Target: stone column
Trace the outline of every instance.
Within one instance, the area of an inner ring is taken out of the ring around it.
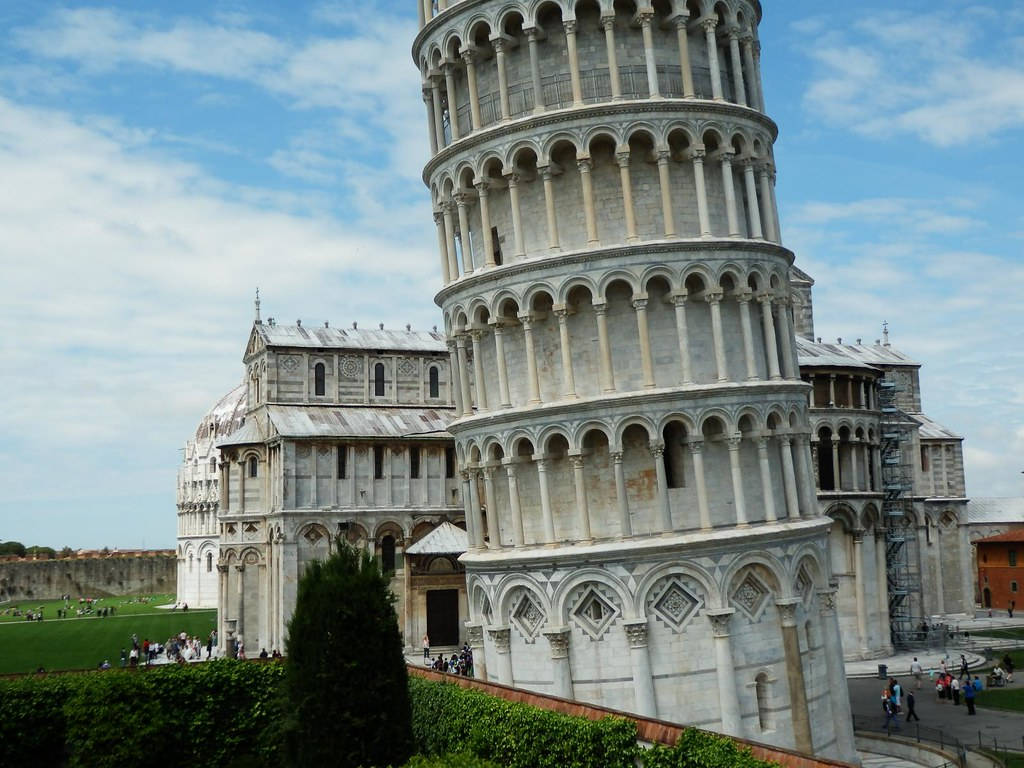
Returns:
[[[703,145],[698,145],[691,151],[690,155],[693,167],[695,187],[697,202],[700,233],[701,237],[708,238],[712,236],[708,206],[708,201],[704,171],[704,160],[706,153]]]
[[[711,78],[713,100],[720,101],[724,100],[717,46],[716,32],[717,18],[710,17],[704,19],[701,23],[705,32]]]
[[[509,192],[514,238],[515,257],[521,258],[525,257],[525,251],[518,185],[519,187],[520,178],[519,174],[515,172],[505,174],[507,180]]]
[[[470,647],[473,655],[473,675],[475,679],[487,681],[486,660],[484,641],[484,629],[482,625],[466,622],[467,636],[467,643]]]
[[[655,51],[651,26],[654,15],[653,10],[639,10],[634,18],[639,19],[641,28],[650,98],[661,98],[655,57]]]
[[[219,649],[219,653],[224,654],[227,648],[226,625],[227,618],[228,595],[228,566],[223,564],[218,563],[216,567],[218,574],[218,597],[217,630]]]
[[[816,516],[816,486],[814,482],[813,471],[809,466],[810,454],[807,435],[799,434],[793,436],[793,443],[796,454],[795,470],[797,475],[798,499],[802,513],[810,518]]]
[[[490,549],[498,549],[502,547],[498,516],[498,512],[495,500],[494,477],[495,467],[489,465],[483,469],[485,492],[487,525],[489,534],[489,541],[488,545]]]
[[[529,49],[531,72],[531,79],[533,91],[534,113],[541,113],[545,111],[543,88],[540,70],[538,50],[538,30],[535,26],[523,27],[527,35]]]
[[[452,383],[451,388],[454,399],[455,409],[457,418],[463,416],[466,412],[462,402],[461,385],[460,386],[461,377],[458,367],[458,362],[456,342],[452,338],[448,338],[446,344],[449,354],[449,363],[451,371],[451,379]],[[354,487],[354,481],[351,485]]]
[[[753,295],[748,290],[740,293],[737,297],[740,311],[747,377],[748,382],[760,379],[757,369],[753,341],[753,335],[749,305]]]
[[[744,60],[746,67],[747,78],[749,82],[749,104],[752,108],[763,110],[763,106],[760,94],[760,85],[754,76],[755,69],[753,58],[753,38],[748,30],[741,39],[743,51]]]
[[[728,236],[733,237],[740,237],[741,233],[739,227],[738,214],[732,166],[734,152],[730,149],[719,152],[725,198],[728,226]]]
[[[891,627],[888,600],[888,585],[886,559],[887,540],[884,528],[879,527],[882,523],[876,523],[875,536],[875,550],[876,558],[875,569],[877,582],[878,608],[879,612],[882,649],[888,654],[892,653]]]
[[[746,89],[744,84],[743,71],[741,60],[739,43],[740,29],[731,27],[728,31],[728,37],[731,57],[734,89],[736,95],[737,103],[743,106],[748,106]]]
[[[469,379],[465,335],[458,335],[456,339],[458,366],[461,381],[460,381],[462,392],[463,407],[466,414],[471,416],[473,409],[473,399],[471,393]]]
[[[842,491],[842,486],[841,466],[840,457],[840,450],[841,440],[834,435],[831,440],[832,446],[832,459],[835,491]]]
[[[610,451],[610,457],[613,462],[616,491],[617,503],[621,533],[624,538],[632,537],[632,530],[624,472],[622,451]]]
[[[506,57],[507,40],[504,36],[499,35],[491,39],[495,54],[498,76],[500,105],[501,117],[502,121],[508,121],[511,115],[510,111],[507,74]]]
[[[504,346],[504,324],[499,321],[494,321],[492,325],[495,343],[499,389],[500,404],[502,408],[511,408],[511,402],[507,368],[507,363]]]
[[[570,344],[570,338],[567,324],[568,308],[562,307],[554,310],[558,319],[564,391],[563,395],[565,399],[577,399],[572,363],[572,352]]]
[[[658,714],[648,644],[648,626],[647,619],[625,620],[623,625],[629,644],[633,682],[636,697],[635,712],[643,717],[656,718]]]
[[[750,236],[754,239],[764,239],[757,194],[754,170],[754,159],[747,158],[742,161],[747,196],[750,230]]]
[[[579,533],[580,540],[587,541],[592,539],[591,526],[585,485],[584,470],[584,460],[582,455],[572,455],[569,457],[573,468],[575,495],[580,533]]]
[[[796,610],[801,601],[799,597],[775,601],[779,612],[786,663],[787,679],[790,691],[790,713],[796,749],[806,754],[814,754],[803,665],[801,657],[796,619]],[[838,723],[840,730],[847,723]]]
[[[457,95],[454,74],[454,62],[448,62],[443,65],[443,69],[448,106],[449,118],[449,124],[452,142],[459,140],[460,134],[458,125],[457,104]]]
[[[592,162],[589,157],[577,160],[577,165],[580,175],[587,233],[587,244],[593,246],[600,245],[598,233],[591,175]]]
[[[821,618],[825,657],[828,669],[829,682],[828,689],[833,719],[839,725],[853,722],[845,673],[840,631],[836,609],[837,600],[836,589],[832,588],[817,591]],[[836,749],[840,758],[847,761],[857,760],[852,728],[838,727]]]
[[[766,164],[762,164],[759,169],[759,174],[763,207],[762,218],[767,239],[776,243],[780,242],[776,226],[776,216],[773,207],[773,199],[772,189],[773,185],[771,180],[769,166]]]
[[[475,329],[470,332],[474,357],[473,364],[476,389],[477,403],[480,411],[487,411],[489,408],[488,404],[487,391],[483,367],[483,363],[480,344],[483,333],[480,329]]]
[[[668,149],[657,150],[657,161],[659,176],[659,183],[665,238],[673,238],[677,236],[672,202],[670,164],[671,154]]]
[[[510,626],[496,626],[487,628],[487,632],[495,649],[498,660],[497,682],[510,686],[514,685],[510,647]]]
[[[600,379],[603,392],[615,392],[615,387],[611,353],[607,324],[607,303],[592,304],[595,314],[600,354]]]
[[[237,587],[234,600],[235,606],[236,632],[236,638],[241,637],[244,645],[245,637],[245,633],[249,632],[244,612],[244,580],[245,564],[239,564],[234,566],[237,576]]]
[[[868,653],[867,625],[868,621],[865,591],[865,575],[866,565],[863,551],[864,529],[857,528],[853,530],[856,605],[858,634],[859,650],[862,656],[866,657]]]
[[[742,723],[735,674],[735,662],[733,658],[730,637],[730,627],[731,617],[735,612],[735,608],[706,609],[705,614],[711,623],[714,638],[715,658],[715,666],[717,670],[721,732],[727,735],[742,736]]]
[[[472,505],[470,481],[470,473],[466,470],[461,470],[460,474],[462,482],[462,498],[467,532],[468,544],[470,549],[479,549],[483,547],[482,533],[479,530],[479,526],[472,511]],[[440,473],[444,474],[443,461]]]
[[[683,90],[684,98],[694,98],[696,94],[693,79],[688,40],[688,29],[689,15],[679,15],[675,19],[680,60]]]
[[[672,298],[675,310],[676,325],[681,365],[682,384],[693,384],[688,339],[688,329],[686,313],[687,293],[673,293]]]
[[[971,564],[971,549],[968,526],[966,519],[962,519],[957,521],[957,528],[959,536],[959,552],[960,570],[962,581],[962,611],[972,615],[975,604],[974,595],[974,578],[976,571],[972,571]]]
[[[829,374],[829,397],[828,408],[836,408],[836,378],[835,374]]]
[[[760,107],[761,111],[765,113],[766,109],[763,88],[763,82],[760,69],[760,43],[755,39],[752,46],[754,66],[754,71],[752,75],[753,80],[758,84]]]
[[[467,88],[469,93],[472,131],[477,131],[481,129],[482,123],[480,108],[475,65],[476,59],[476,51],[473,47],[461,52],[462,59],[466,67],[467,79]]]
[[[793,380],[799,380],[800,376],[799,367],[797,363],[794,345],[794,335],[789,312],[790,303],[788,299],[780,298],[774,302],[776,317],[782,340],[782,372],[786,378]]]
[[[620,172],[620,179],[627,235],[626,241],[631,243],[638,241],[629,166],[629,150],[616,152],[616,159]]]
[[[547,476],[547,459],[541,454],[536,454],[532,457],[537,466],[542,512],[543,534],[543,543],[550,544],[555,542],[555,533],[553,515],[550,498],[550,494]]]
[[[483,548],[485,544],[482,530],[483,524],[480,513],[479,477],[480,473],[476,468],[469,470],[469,488],[470,498],[469,511],[472,517],[474,526],[476,530],[479,547]],[[493,548],[496,540],[496,531],[488,530],[489,548]]]
[[[444,134],[443,123],[443,113],[441,101],[439,84],[440,74],[435,71],[430,74],[430,82],[432,105],[432,112],[434,121],[435,135],[435,140],[438,148],[444,148],[447,144]]]
[[[512,519],[513,533],[513,545],[520,548],[525,544],[524,529],[517,478],[515,459],[506,457],[502,462],[506,468],[510,505],[510,514]]]
[[[492,230],[489,213],[489,193],[490,183],[486,180],[479,180],[474,185],[478,193],[478,203],[481,226],[481,236],[483,241],[485,260],[485,268],[492,268],[496,265],[493,244]]]
[[[763,294],[757,298],[762,308],[762,322],[764,333],[764,339],[769,375],[769,379],[778,380],[782,379],[779,367],[778,352],[772,307],[772,297],[768,294]]]
[[[602,16],[600,21],[605,33],[606,50],[608,62],[611,92],[613,101],[621,100],[622,96],[618,67],[617,65],[614,32],[615,16]]]
[[[561,250],[560,246],[556,212],[556,204],[553,186],[553,174],[550,166],[543,166],[539,168],[542,176],[544,192],[548,235],[548,242],[549,250],[556,252]]]
[[[459,224],[458,233],[462,256],[462,274],[467,275],[472,273],[476,268],[470,240],[470,228],[468,214],[468,196],[462,191],[453,194],[453,199],[456,204]]]
[[[758,440],[758,453],[766,522],[777,522],[777,517],[769,456],[769,446],[770,436],[762,435]]]
[[[693,440],[687,444],[692,457],[698,501],[699,518],[700,528],[704,530],[710,530],[712,526],[703,460],[703,440]]]
[[[418,29],[421,29],[425,26],[427,18],[425,6],[423,0],[417,0]]]
[[[583,103],[583,98],[580,74],[579,61],[576,42],[576,20],[565,20],[563,24],[566,40],[566,47],[570,70],[571,85],[573,97],[573,106],[581,106]]]
[[[743,486],[743,478],[740,457],[740,452],[742,445],[742,434],[737,432],[728,438],[728,445],[733,494],[735,503],[736,525],[743,528],[748,525],[745,506],[745,498]]]
[[[852,475],[851,484],[851,490],[856,491],[862,490],[859,475],[858,450],[859,444],[855,437],[851,436],[850,441],[851,475]]]
[[[779,435],[780,454],[782,461],[784,485],[788,519],[795,520],[800,518],[799,500],[792,453],[792,439],[790,435]]]
[[[529,312],[518,315],[524,331],[525,353],[528,371],[529,403],[536,404],[541,403],[538,372],[532,330],[532,321]]]
[[[454,203],[450,200],[443,200],[440,205],[442,211],[446,243],[447,248],[448,270],[452,280],[458,279],[460,273],[457,258],[457,252],[455,240],[455,228],[453,220],[453,211]]]
[[[542,631],[542,633],[549,642],[553,670],[553,695],[568,700],[574,699],[573,685],[569,655],[569,646],[571,638],[571,630],[567,627],[558,627]]]
[[[645,388],[654,388],[655,384],[652,353],[650,345],[649,330],[646,311],[647,303],[647,298],[634,298],[632,304],[636,314]]]
[[[716,368],[716,377],[718,382],[725,382],[729,379],[725,352],[720,303],[722,298],[722,292],[709,292],[704,296],[710,307],[712,331]]]
[[[437,138],[436,126],[434,118],[432,91],[429,84],[424,84],[422,91],[422,97],[426,107],[428,123],[428,133],[431,156],[435,155],[439,149]]]
[[[665,445],[659,441],[652,441],[649,446],[650,452],[655,465],[658,495],[658,502],[660,513],[662,533],[670,534],[674,530],[664,461]]]

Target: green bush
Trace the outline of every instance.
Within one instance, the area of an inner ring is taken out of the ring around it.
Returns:
[[[500,768],[497,764],[477,757],[467,753],[452,755],[447,755],[440,757],[415,756],[402,768]]]
[[[66,725],[63,708],[65,701],[79,682],[78,677],[61,676],[57,677],[25,677],[0,680],[0,766],[15,768],[60,765],[64,758]]]
[[[413,733],[418,751],[433,755],[466,752],[511,768],[632,768],[637,751],[635,724],[623,719],[609,718],[594,722],[495,698],[474,690],[412,678],[410,684],[413,713]]]
[[[407,675],[392,593],[376,562],[367,553],[356,550],[338,538],[336,552],[326,560],[311,563],[299,582],[295,610],[289,625],[286,684],[290,716],[285,741],[286,757],[298,768],[319,765],[352,768],[403,764],[413,752]]]
[[[642,754],[642,762],[645,768],[777,768],[777,764],[760,760],[754,757],[748,748],[729,739],[710,733],[693,729],[685,729],[674,747],[656,745]]]

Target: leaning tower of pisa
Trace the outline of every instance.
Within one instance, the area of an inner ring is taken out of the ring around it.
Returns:
[[[777,128],[764,111],[757,33],[762,8],[754,0],[418,0],[421,27],[412,50],[421,72],[431,154],[423,175],[432,195],[443,284],[438,293],[451,353],[458,417],[452,425],[463,481],[470,549],[464,557],[478,675],[503,683],[812,752],[852,758],[854,750],[827,548],[828,521],[817,512],[809,451],[808,394],[797,367],[787,274],[794,255],[781,244],[771,153]]]

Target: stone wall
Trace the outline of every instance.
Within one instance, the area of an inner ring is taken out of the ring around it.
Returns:
[[[21,560],[0,563],[0,600],[11,601],[56,599],[69,592],[73,598],[132,594],[173,593],[176,589],[176,559],[173,554],[152,556],[109,557],[42,560]]]

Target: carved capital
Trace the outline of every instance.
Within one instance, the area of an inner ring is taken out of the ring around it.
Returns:
[[[624,622],[623,627],[625,632],[631,649],[639,649],[648,647],[648,623],[646,619]]]
[[[521,180],[521,175],[517,172],[513,171],[504,175],[504,179],[505,178],[510,189],[518,186]]]
[[[488,627],[486,631],[494,645],[496,651],[500,654],[505,654],[509,653],[510,647],[510,627],[505,626],[503,627]]]
[[[563,23],[564,32],[568,35],[575,35],[577,27],[577,22],[574,20],[565,20]]]
[[[650,26],[654,16],[654,10],[645,8],[637,11],[634,15],[634,20],[638,22],[643,26]]]
[[[709,32],[714,33],[718,24],[718,21],[716,17],[706,17],[700,21],[700,26],[704,29],[706,33]]]
[[[776,605],[779,612],[780,620],[783,627],[796,627],[796,611],[801,602],[800,598],[789,598],[776,601]]]
[[[475,48],[468,48],[460,51],[461,58],[465,65],[468,67],[474,66],[477,58],[477,52]]]
[[[742,445],[742,434],[738,433],[734,433],[727,438],[726,442],[730,451],[736,452],[740,450]]]
[[[614,29],[615,19],[614,15],[609,15],[605,16],[600,16],[600,25],[606,32]]]
[[[639,311],[646,311],[648,304],[648,299],[633,299],[632,304],[634,310]]]
[[[665,445],[661,442],[652,442],[649,446],[649,450],[652,456],[655,460],[659,460],[663,458],[665,451]]]
[[[715,305],[719,304],[723,300],[723,296],[722,292],[711,291],[706,293],[704,298],[706,302],[710,305]]]
[[[582,470],[584,467],[584,458],[580,455],[571,455],[569,458],[572,466],[574,470]]]
[[[482,625],[476,624],[467,624],[467,644],[474,649],[482,649],[484,644],[484,629]]]
[[[488,180],[481,180],[475,182],[474,186],[476,189],[480,198],[485,198],[489,195],[490,183]]]
[[[223,574],[227,574],[229,569],[227,565],[218,563],[216,567],[219,573]]]
[[[703,440],[693,440],[686,444],[691,454],[701,454],[703,450],[704,444]]]
[[[593,165],[591,158],[577,158],[577,168],[581,174],[585,173],[589,174],[591,172]]]
[[[818,598],[820,611],[822,615],[828,615],[835,612],[837,604],[837,590],[833,588],[818,590],[817,594]]]
[[[859,528],[857,528],[852,530],[853,539],[854,543],[859,545],[863,543],[865,536],[866,530]]]
[[[714,637],[728,637],[730,634],[731,619],[735,611],[732,607],[727,609],[714,609],[705,611],[705,614],[708,618],[711,624]]]
[[[542,631],[542,633],[548,641],[550,645],[551,655],[552,659],[563,659],[568,658],[571,635],[571,631],[565,627]]]
[[[620,466],[623,462],[623,451],[612,451],[608,454],[612,459],[613,463]]]
[[[508,50],[508,41],[504,36],[499,36],[491,39],[492,45],[497,55],[502,55]]]

